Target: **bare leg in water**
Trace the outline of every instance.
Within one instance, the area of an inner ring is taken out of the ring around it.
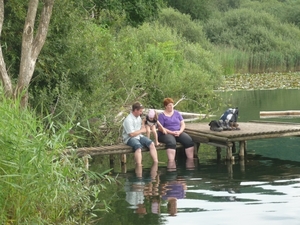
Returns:
[[[159,163],[158,162],[158,157],[156,148],[154,142],[152,142],[149,147],[151,158],[152,156],[153,162]]]
[[[194,146],[192,147],[186,148],[185,151],[187,158],[188,159],[193,159],[194,157]]]

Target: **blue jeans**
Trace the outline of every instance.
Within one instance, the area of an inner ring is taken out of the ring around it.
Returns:
[[[135,151],[138,149],[142,149],[143,147],[147,147],[149,148],[150,144],[151,146],[152,140],[147,137],[143,136],[141,136],[140,139],[134,138],[130,138],[127,143],[127,145],[131,146],[134,152]]]

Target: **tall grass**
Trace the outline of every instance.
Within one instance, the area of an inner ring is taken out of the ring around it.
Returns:
[[[0,220],[1,224],[87,224],[93,217],[92,210],[108,210],[107,206],[104,204],[99,205],[97,198],[98,194],[106,187],[102,185],[90,185],[88,181],[91,176],[100,182],[113,180],[103,174],[96,174],[85,170],[83,161],[73,156],[65,156],[61,153],[66,147],[70,138],[69,130],[72,126],[71,124],[61,125],[55,125],[48,117],[47,122],[48,125],[46,130],[42,121],[37,118],[33,112],[27,109],[20,110],[19,101],[14,101],[8,100],[2,97],[0,107],[0,146],[1,150],[0,161]]]
[[[294,72],[300,70],[300,54],[296,52],[288,54],[284,54],[281,52],[276,51],[264,52],[260,52],[252,53],[247,51],[241,50],[234,48],[222,48],[219,46],[218,48],[214,48],[214,52],[218,62],[222,65],[225,75],[240,73],[258,73],[281,72],[288,72],[290,71]]]

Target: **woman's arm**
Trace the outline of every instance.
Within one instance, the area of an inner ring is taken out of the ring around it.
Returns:
[[[185,124],[184,120],[181,120],[180,125],[180,131],[179,129],[180,135],[185,129]]]
[[[158,129],[158,130],[165,134],[167,134],[167,130],[163,127],[159,121],[157,119]]]

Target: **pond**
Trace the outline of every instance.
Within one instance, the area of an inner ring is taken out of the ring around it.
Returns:
[[[126,173],[122,173],[119,169],[114,170],[113,174],[118,174],[121,184],[115,193],[110,205],[112,210],[110,213],[100,213],[101,218],[97,224],[152,225],[213,224],[221,225],[237,223],[246,224],[278,224],[300,225],[300,215],[299,211],[300,193],[300,140],[298,136],[288,138],[268,139],[261,141],[248,141],[247,146],[247,160],[230,163],[222,159],[217,162],[215,151],[208,153],[206,147],[201,146],[199,154],[199,160],[195,160],[196,167],[192,170],[186,169],[184,160],[178,161],[176,170],[168,171],[166,164],[146,165],[142,168],[129,167]],[[257,90],[255,91],[242,91],[222,93],[228,105],[234,107],[238,106],[240,110],[239,121],[260,120],[259,111],[300,110],[299,96],[300,90]],[[267,120],[300,123],[300,118],[273,118]],[[164,161],[165,152],[160,150],[159,155]]]

